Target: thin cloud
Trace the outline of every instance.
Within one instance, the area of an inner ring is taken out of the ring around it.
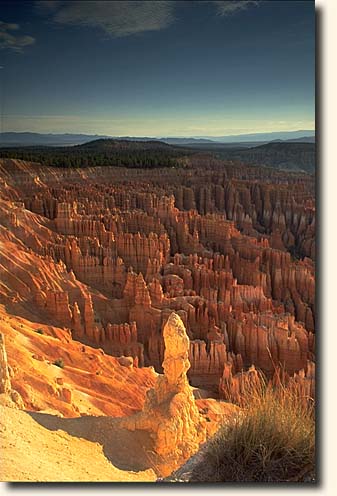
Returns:
[[[173,13],[175,2],[171,1],[71,1],[64,2],[51,1],[47,2],[37,2],[36,5],[40,13],[50,16],[53,22],[60,24],[96,28],[100,29],[107,35],[111,37],[123,37],[147,31],[156,31],[167,28],[174,20]]]
[[[40,13],[45,13],[50,12],[57,9],[62,3],[61,1],[57,0],[40,0],[42,1],[37,1],[36,0],[35,5],[38,11],[42,12]]]
[[[228,16],[239,12],[247,9],[254,6],[258,6],[259,2],[256,0],[247,0],[231,1],[222,0],[216,1],[211,2],[215,5],[217,11],[217,15],[222,16]]]
[[[13,23],[7,23],[0,21],[0,49],[7,49],[12,50],[16,52],[22,52],[24,48],[35,43],[35,39],[31,36],[27,35],[20,35],[16,33],[20,30],[20,25]]]

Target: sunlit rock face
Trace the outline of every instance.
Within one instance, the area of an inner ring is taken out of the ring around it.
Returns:
[[[0,333],[0,394],[9,394],[11,390],[11,385],[9,373],[8,368],[8,364],[7,357],[4,340],[4,335]]]
[[[158,458],[159,470],[161,474],[167,475],[198,450],[200,444],[206,440],[206,420],[200,416],[192,391],[187,378],[187,372],[190,367],[189,356],[189,340],[183,323],[177,313],[171,313],[164,327],[163,334],[165,346],[163,366],[164,374],[157,377],[154,387],[148,391],[143,411],[131,417],[125,418],[120,426],[132,430],[144,430],[149,432],[154,442],[154,450]]]
[[[275,365],[282,365],[290,377],[312,377],[315,347],[315,220],[314,177],[306,174],[227,163],[202,156],[193,157],[182,169],[134,169],[99,167],[73,170],[53,168],[16,160],[0,160],[0,228],[1,254],[0,303],[34,322],[63,329],[64,338],[94,348],[114,357],[132,357],[133,370],[152,365],[159,374],[171,368],[165,361],[164,327],[170,314],[175,311],[183,323],[190,341],[188,355],[191,366],[187,373],[190,384],[218,395],[220,382],[229,369],[233,375],[248,370],[253,365],[273,377]]]
[[[5,345],[5,340],[4,335],[0,332],[0,403],[6,406],[22,409],[24,408],[24,404],[20,394],[16,390],[12,388],[11,382],[10,373]]]

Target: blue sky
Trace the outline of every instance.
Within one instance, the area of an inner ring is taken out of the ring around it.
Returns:
[[[206,136],[288,130],[314,129],[315,87],[315,14],[313,1],[160,1],[110,2],[70,1],[1,2],[0,35],[1,131],[77,132],[113,135],[156,136]]]

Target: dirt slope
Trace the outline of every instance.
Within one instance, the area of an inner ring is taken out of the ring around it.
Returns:
[[[121,470],[110,463],[104,453],[105,447],[101,444],[83,438],[89,434],[97,438],[101,429],[102,434],[103,425],[100,425],[102,418],[88,417],[73,419],[62,419],[55,416],[43,414],[33,414],[0,405],[0,442],[1,456],[0,477],[1,481],[25,481],[35,482],[50,481],[66,482],[87,481],[150,482],[156,479],[155,473],[151,469],[137,473],[130,470]],[[131,453],[137,453],[137,439],[133,439],[134,449],[129,451],[130,457],[128,463],[123,454],[121,447],[131,441],[124,436],[122,431],[117,432],[114,428],[106,429],[106,423],[109,419],[103,418],[105,444],[109,447],[108,454],[110,458],[114,457],[126,465],[136,466],[137,457]],[[70,422],[64,428],[68,430],[61,430],[62,422],[66,421]],[[73,436],[69,431],[77,432]]]

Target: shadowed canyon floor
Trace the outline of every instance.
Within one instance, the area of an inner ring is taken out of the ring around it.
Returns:
[[[44,451],[43,460],[29,472],[22,467],[12,468],[10,462],[26,449],[25,431],[32,430],[30,441],[38,449],[39,437],[67,457],[65,442],[69,444],[68,472],[61,476],[94,481],[92,464],[85,468],[91,452],[100,465],[100,480],[154,480],[154,472],[129,474],[153,468],[157,475],[166,475],[197,450],[199,446],[235,408],[230,402],[236,402],[246,383],[254,379],[255,367],[260,369],[273,381],[276,366],[281,366],[288,381],[297,384],[306,395],[314,396],[315,377],[315,224],[314,176],[207,159],[201,154],[183,167],[147,170],[104,167],[77,169],[54,168],[17,160],[3,159],[0,163],[0,322],[7,352],[8,392],[26,412],[4,406],[9,423],[3,423],[6,480],[57,480],[49,451]],[[173,355],[165,347],[165,328],[173,311],[179,320],[172,325],[175,330],[185,328],[188,341]],[[167,372],[165,365],[173,359],[175,371],[183,364],[183,375]],[[76,450],[85,451],[89,452],[77,463],[72,457]],[[179,459],[167,461],[173,446],[180,452]],[[161,427],[154,422],[160,418],[166,429],[160,438]],[[153,422],[149,422],[144,412],[152,412]],[[195,403],[189,383],[194,387]],[[184,418],[183,426],[175,418]]]

